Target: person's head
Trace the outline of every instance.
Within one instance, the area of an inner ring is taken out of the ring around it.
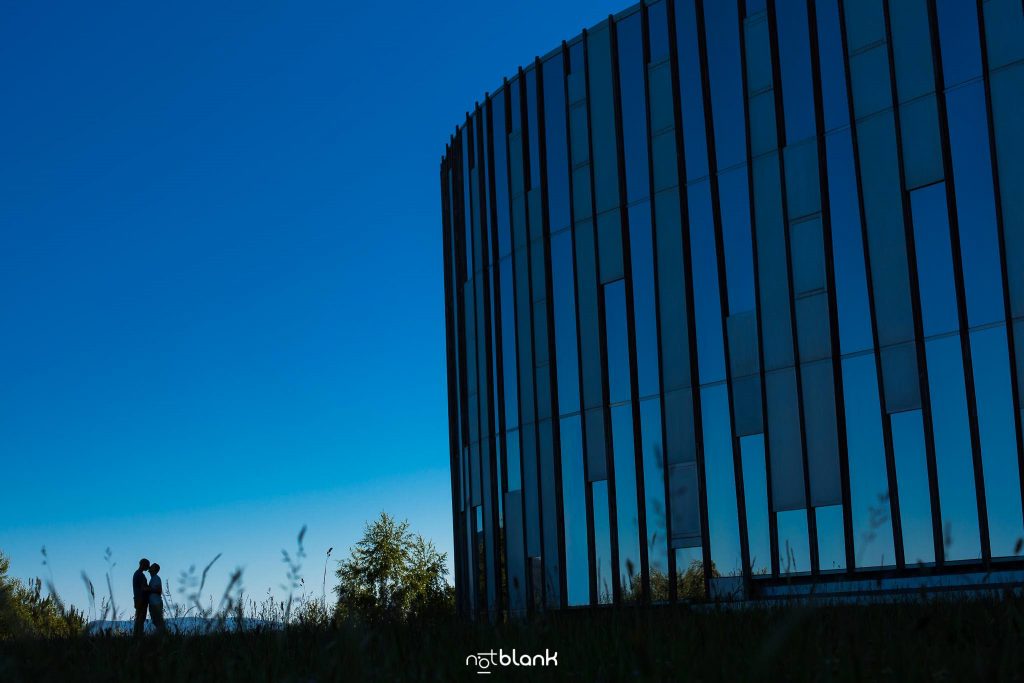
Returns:
[[[150,568],[150,562],[147,558],[142,558],[139,562],[139,566],[140,570],[145,571]]]
[[[158,574],[160,570],[160,565],[157,563],[153,563],[153,564],[149,566],[149,572],[154,576]]]

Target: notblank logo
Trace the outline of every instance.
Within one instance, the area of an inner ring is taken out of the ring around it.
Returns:
[[[537,654],[517,653],[516,649],[512,649],[510,654],[501,649],[494,651],[477,653],[468,655],[466,659],[466,666],[476,666],[478,674],[490,674],[493,667],[517,667],[558,666],[558,652],[552,652],[546,648],[544,654]]]

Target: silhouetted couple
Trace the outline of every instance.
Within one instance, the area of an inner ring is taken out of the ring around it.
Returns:
[[[162,581],[159,575],[160,565],[155,563],[151,564],[148,559],[142,558],[139,563],[139,568],[133,575],[133,590],[135,609],[134,635],[137,637],[143,635],[145,622],[148,611],[158,634],[162,634],[165,630],[163,614]],[[151,578],[147,581],[145,574],[148,570]]]

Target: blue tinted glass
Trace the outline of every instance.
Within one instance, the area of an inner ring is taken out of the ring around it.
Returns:
[[[539,125],[536,69],[532,68],[525,72],[527,107],[527,113],[529,168],[529,187],[540,187],[540,179]]]
[[[634,452],[632,406],[628,403],[611,408],[617,526],[618,538],[619,570],[618,579],[624,595],[640,596],[640,540],[638,518],[636,464]]]
[[[653,252],[649,202],[645,201],[629,208],[629,235],[632,272],[635,333],[638,375],[638,388],[640,398],[659,393],[657,323],[656,319]]]
[[[914,410],[895,414],[890,417],[896,469],[900,514],[902,528],[905,560],[909,567],[916,564],[935,562],[930,500],[921,410]]]
[[[519,434],[517,430],[508,431],[505,438],[506,444],[506,453],[508,480],[508,490],[512,491],[521,489],[522,485],[521,472],[520,449]]]
[[[872,344],[871,322],[861,227],[850,131],[841,131],[826,137],[826,152],[835,283],[841,353],[847,353],[870,348]]]
[[[969,325],[973,326],[1002,320],[1005,314],[1003,297],[998,233],[996,219],[986,110],[985,106],[983,84],[979,82],[947,92],[947,111],[954,184],[959,228],[959,237]]]
[[[855,557],[857,567],[889,566],[895,564],[885,453],[875,361],[873,355],[862,355],[842,360],[842,367],[845,413]]]
[[[600,405],[602,398],[602,372],[599,341],[601,332],[599,327],[596,284],[596,268],[593,226],[588,223],[576,225],[575,240],[578,294],[578,316],[584,402],[585,408]]]
[[[585,484],[580,419],[578,415],[562,419],[560,425],[562,479],[567,597],[569,606],[589,604],[589,582],[588,541],[586,513]]]
[[[815,135],[813,84],[811,72],[809,32],[806,0],[778,0],[775,4],[776,10],[777,40],[780,64],[785,130],[787,145]]]
[[[944,82],[948,86],[981,76],[982,69],[981,64],[980,34],[978,24],[978,10],[976,0],[942,0],[935,5],[937,14]]]
[[[743,167],[723,173],[719,179],[719,189],[729,311],[735,313],[754,310],[754,279],[747,168]]]
[[[620,95],[625,164],[627,199],[632,202],[649,195],[646,98],[645,91],[645,70],[641,31],[641,13],[634,13],[617,24]]]
[[[736,490],[727,388],[723,385],[702,388],[700,392],[701,403],[708,514],[711,553],[713,565],[722,576],[738,574],[742,568],[738,521]]]
[[[668,22],[667,17],[666,2],[660,1],[648,6],[649,46],[651,63],[656,63],[668,57],[669,53]]]
[[[752,574],[768,574],[771,569],[769,514],[767,495],[768,487],[763,433],[744,437],[740,441],[744,487],[748,541]]]
[[[1021,498],[1015,427],[1014,423],[1006,331],[1004,326],[971,332],[970,338],[987,509],[988,514],[991,551],[994,557],[1016,555],[1015,547],[1019,539],[1024,538],[1021,514]]]
[[[524,519],[528,556],[534,557],[542,555],[541,542],[541,506],[538,468],[537,435],[537,427],[535,423],[523,425],[521,432],[521,452],[523,479]]]
[[[520,612],[525,609],[525,566],[522,527],[522,499],[520,491],[510,491],[506,496],[506,544],[509,600],[511,609],[515,612]]]
[[[599,603],[611,603],[613,598],[613,576],[611,558],[610,512],[607,480],[592,483],[592,494],[594,521],[595,554],[597,597]]]
[[[849,124],[849,118],[844,61],[842,51],[842,42],[839,18],[838,4],[836,0],[822,0],[815,3],[818,38],[819,66],[821,73],[822,100],[825,130],[830,130]]]
[[[532,328],[531,323],[532,307],[529,291],[529,269],[526,249],[519,249],[514,254],[514,265],[516,285],[516,320],[517,342],[519,354],[519,367],[525,370],[518,373],[520,385],[519,397],[521,418],[524,424],[535,420],[535,411],[533,379],[534,375],[530,370],[534,367],[532,348]]]
[[[696,12],[694,0],[683,0],[676,3],[675,11],[680,82],[680,93],[686,169],[686,175],[689,180],[705,177],[708,173],[708,156],[701,79],[701,68],[697,35]]]
[[[802,510],[791,510],[777,513],[777,525],[779,549],[779,566],[781,574],[790,574],[810,571],[809,538],[807,519],[807,511]]]
[[[746,156],[746,143],[742,83],[742,68],[740,56],[738,6],[732,2],[711,2],[704,4],[705,32],[708,62],[708,72],[711,89],[711,102],[714,126],[717,168],[723,169],[743,161]]]
[[[911,201],[923,327],[926,336],[957,329],[958,323],[947,208],[944,182],[913,191],[910,195]]]
[[[589,107],[591,131],[591,144],[593,155],[593,169],[596,210],[598,214],[619,205],[618,163],[617,140],[615,120],[615,101],[612,88],[612,63],[610,31],[606,24],[587,33],[587,71],[589,90]]]
[[[641,437],[643,456],[643,472],[647,535],[647,547],[649,567],[651,574],[652,600],[663,600],[668,598],[667,594],[659,594],[657,576],[668,577],[668,556],[667,521],[665,503],[665,475],[660,403],[657,397],[641,401],[640,406]]]
[[[626,299],[624,281],[618,280],[604,286],[604,292],[606,327],[606,341],[608,368],[609,400],[612,404],[630,399],[629,340],[626,313]]]
[[[843,513],[841,504],[815,508],[818,544],[819,566],[822,571],[835,571],[845,569],[846,565],[844,532],[843,527]]]
[[[972,559],[980,557],[980,544],[972,456],[960,339],[956,335],[927,341],[925,345],[936,462],[937,469],[945,556],[947,560]]]
[[[471,164],[472,143],[469,133],[471,126],[468,121],[461,131],[462,151],[462,186],[464,204],[463,225],[464,250],[466,261],[466,272],[469,277],[474,271],[474,263],[473,258],[474,252],[472,228],[473,224],[473,209],[471,199],[474,193],[470,183],[473,176]]]
[[[559,412],[563,414],[579,411],[579,378],[575,310],[575,285],[573,265],[572,236],[568,230],[552,236],[550,241],[557,372]]]
[[[500,298],[502,336],[503,371],[505,398],[505,422],[507,428],[513,428],[518,425],[518,397],[517,384],[516,347],[513,276],[510,257],[504,257],[499,263],[499,270],[501,286]]]
[[[543,562],[545,589],[545,602],[550,607],[560,606],[560,575],[558,534],[561,529],[561,520],[558,520],[555,457],[552,424],[551,420],[543,420],[538,425],[538,430],[540,457],[540,475],[543,530]]]
[[[552,232],[568,226],[570,221],[569,200],[569,167],[566,137],[565,87],[561,54],[544,62],[543,72],[547,190],[549,225]]]
[[[722,331],[722,319],[714,228],[712,217],[709,184],[705,181],[688,187],[689,205],[689,233],[690,239],[699,375],[701,384],[725,379],[725,367]]]

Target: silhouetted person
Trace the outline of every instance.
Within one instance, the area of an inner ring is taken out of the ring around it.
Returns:
[[[150,561],[144,558],[140,560],[138,569],[133,575],[132,581],[135,612],[134,634],[136,637],[144,635],[144,624],[146,619],[149,602],[149,588],[145,573],[150,567]]]
[[[162,580],[158,575],[161,566],[157,563],[153,563],[149,569],[151,577],[148,588],[149,602],[149,613],[158,634],[163,634],[165,630],[163,614]]]

